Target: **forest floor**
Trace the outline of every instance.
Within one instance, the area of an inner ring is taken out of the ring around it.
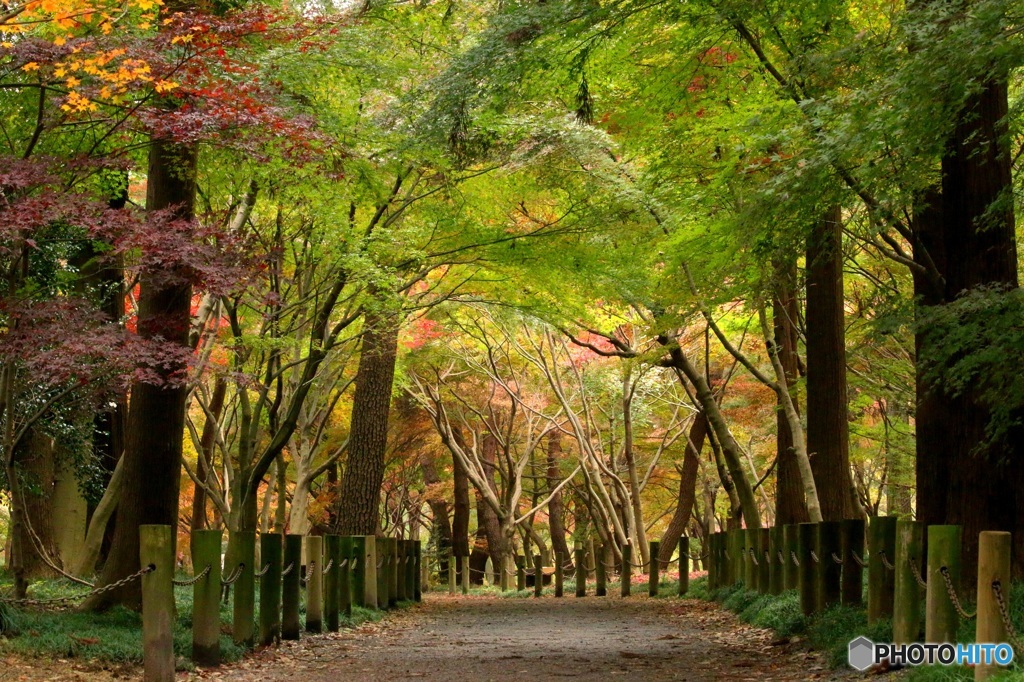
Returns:
[[[353,630],[310,638],[255,654],[239,664],[214,671],[196,671],[188,679],[330,682],[340,679],[357,679],[369,682],[400,680],[442,682],[463,679],[482,682],[515,679],[550,680],[605,680],[617,678],[649,681],[844,680],[864,679],[850,670],[831,670],[822,655],[810,651],[798,640],[778,640],[770,631],[751,627],[718,605],[697,599],[597,598],[543,598],[455,597],[428,593],[423,603]]]

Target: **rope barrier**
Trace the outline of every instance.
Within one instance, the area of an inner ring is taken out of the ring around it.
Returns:
[[[323,570],[322,575],[325,575],[330,572],[334,565],[334,560],[332,557],[325,566]]]
[[[241,576],[244,569],[245,565],[244,563],[239,563],[234,571],[227,579],[221,578],[221,585],[225,587],[233,585]]]
[[[295,568],[295,564],[296,563],[292,562],[282,571],[281,576],[284,577],[290,574],[290,572]]]
[[[172,583],[177,586],[191,586],[198,582],[207,576],[211,570],[211,566],[207,565],[199,574],[196,574],[192,579],[180,580],[172,579]]]
[[[798,567],[800,566],[800,562],[796,555],[794,551],[790,551],[791,557],[791,559],[794,565]]]
[[[254,574],[254,577],[261,578],[266,575],[270,568],[271,564],[267,563],[262,570]]]
[[[814,563],[820,563],[819,559],[815,552],[812,549],[810,552],[810,556]]]
[[[891,571],[895,571],[895,566],[888,561],[887,556],[884,550],[880,550],[879,554],[882,562],[885,568]]]
[[[840,565],[844,564],[844,560],[837,555],[836,553],[832,552],[831,557],[834,563]]]
[[[782,550],[777,550],[776,552],[777,556],[777,560],[780,565],[784,565],[785,564],[785,560],[784,556],[781,551]]]
[[[1000,581],[997,580],[992,582],[992,590],[997,603],[1001,618],[1009,640],[1015,650],[1021,650],[1021,642],[1012,622],[1009,611],[1009,607],[1003,595]]]
[[[759,564],[755,553],[753,549],[752,548],[748,548],[748,552],[751,560],[753,562],[754,566],[759,566]]]
[[[0,603],[30,606],[42,606],[70,602],[111,591],[124,586],[157,569],[155,565],[151,564],[136,572],[119,580],[104,586],[96,588],[81,594],[62,597],[42,599],[26,598],[17,599],[0,597]]]
[[[863,568],[867,567],[867,558],[862,559],[856,552],[851,552],[852,559],[859,567]]]
[[[916,562],[912,557],[908,561],[908,565],[914,578],[921,588],[927,588],[927,582],[921,575],[918,569]]]
[[[977,612],[971,613],[967,612],[962,606],[954,587],[947,566],[941,566],[939,571],[945,583],[947,593],[955,609],[962,618],[969,620],[977,616]]]
[[[307,585],[314,570],[315,570],[316,564],[315,560],[309,560],[307,567],[307,572],[305,577],[301,578],[302,585]]]

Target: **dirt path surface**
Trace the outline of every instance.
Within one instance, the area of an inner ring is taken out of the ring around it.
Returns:
[[[805,651],[799,644],[773,642],[772,633],[745,625],[717,606],[698,600],[649,600],[645,598],[521,599],[474,597],[456,599],[428,594],[424,603],[380,622],[347,632],[307,638],[300,643],[286,643],[278,650],[265,650],[232,669],[196,673],[192,679],[328,682],[350,679],[365,681],[420,680],[431,682],[533,680],[605,680],[618,678],[638,681],[845,680],[860,679],[850,671],[830,671],[820,655]]]

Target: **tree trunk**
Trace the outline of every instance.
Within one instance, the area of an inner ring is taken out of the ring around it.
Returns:
[[[53,561],[59,562],[59,554],[54,535],[53,521],[55,517],[53,503],[54,481],[56,471],[54,439],[39,428],[33,428],[22,440],[15,458],[15,468],[19,481],[13,488],[21,514],[20,523],[12,528],[12,550],[15,554],[15,580],[19,584],[38,579],[53,578],[58,575],[47,565],[40,553],[40,549]]]
[[[197,462],[196,477],[202,483],[207,483],[211,474],[207,467],[206,462],[214,463],[215,439],[221,414],[223,409],[227,386],[226,380],[221,377],[217,377],[208,408],[209,412],[205,421],[200,443],[202,452],[198,455]],[[207,495],[205,489],[201,485],[197,485],[193,496],[192,519],[192,530],[202,530],[208,528],[208,522],[206,510]]]
[[[564,521],[564,507],[561,490],[551,493],[561,482],[560,461],[562,451],[561,444],[561,432],[557,429],[552,429],[548,435],[547,468],[547,479],[549,494],[551,498],[548,505],[549,529],[553,553],[562,555],[566,567],[572,567],[572,555],[569,550]]]
[[[470,513],[469,490],[469,480],[468,475],[457,457],[453,455],[454,508],[451,529],[451,540],[454,553],[457,558],[469,555],[469,546],[468,533]],[[454,427],[454,435],[456,440],[460,441],[460,447],[465,445],[461,431],[458,427]]]
[[[776,281],[773,302],[773,321],[779,361],[784,371],[794,408],[800,410],[795,389],[798,379],[799,366],[797,326],[798,308],[795,292],[796,282],[796,265],[793,260],[777,261],[775,265]],[[776,517],[776,525],[795,524],[810,521],[804,496],[804,488],[794,448],[793,434],[783,407],[780,403],[777,407]]]
[[[859,505],[855,505],[849,460],[843,270],[841,210],[838,205],[827,210],[813,227],[807,242],[806,346],[807,350],[807,446],[823,519],[829,521],[853,518]]]
[[[658,557],[662,570],[666,570],[679,541],[689,524],[696,497],[696,485],[699,467],[699,460],[708,432],[708,423],[702,412],[696,415],[688,433],[680,479],[680,484],[675,512],[661,538]]]
[[[431,535],[435,540],[435,545],[437,549],[441,584],[447,584],[448,558],[448,552],[452,545],[452,528],[449,516],[449,506],[446,500],[431,493],[427,499],[432,515]],[[441,482],[433,458],[433,453],[425,452],[420,457],[420,463],[423,481],[426,486],[435,486]]]
[[[379,314],[367,313],[365,317],[360,359],[355,381],[348,455],[339,497],[338,512],[338,532],[342,535],[373,535],[378,531],[380,498],[384,472],[392,389],[397,356],[397,344],[400,322],[397,317],[385,317]]]
[[[166,383],[158,385],[136,381],[132,388],[128,419],[122,492],[111,550],[98,584],[106,585],[137,571],[139,567],[139,525],[162,524],[177,528],[183,433],[187,390],[182,380],[186,369],[184,362],[167,362],[151,369]],[[139,335],[146,339],[163,338],[166,343],[187,348],[190,326],[191,287],[184,273],[176,270],[168,272],[145,272],[141,277],[137,327]],[[154,139],[150,145],[147,185],[147,210],[155,211],[174,207],[177,218],[191,220],[194,214],[196,153],[194,149]],[[88,600],[82,608],[99,610],[119,603],[137,609],[141,604],[141,586],[138,580]]]

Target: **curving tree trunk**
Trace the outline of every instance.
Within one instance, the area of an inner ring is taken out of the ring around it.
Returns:
[[[680,484],[675,512],[660,540],[658,559],[663,570],[667,568],[678,543],[689,525],[696,497],[696,485],[699,468],[699,458],[708,434],[708,423],[702,411],[696,415],[689,430],[680,477]]]
[[[561,442],[561,432],[557,429],[552,429],[548,435],[547,468],[547,480],[549,493],[551,498],[548,505],[549,527],[553,554],[561,554],[566,567],[571,567],[573,554],[569,551],[564,519],[565,513],[561,490],[555,490],[562,481],[559,464],[562,451]]]

